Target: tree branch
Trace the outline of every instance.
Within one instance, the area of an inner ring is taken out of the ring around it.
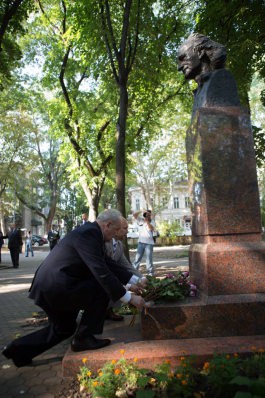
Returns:
[[[5,34],[7,29],[8,29],[8,25],[11,19],[13,18],[17,11],[19,7],[23,2],[25,0],[16,0],[12,2],[10,8],[8,3],[8,5],[3,16],[2,21],[0,28],[0,53],[2,50],[2,45],[4,34]]]
[[[108,52],[112,70],[113,72],[113,74],[117,84],[119,84],[119,79],[117,71],[115,65],[109,41],[108,39],[106,21],[105,22],[104,11],[104,6],[101,0],[100,3],[100,11],[102,24],[102,28],[104,37],[105,44]],[[113,48],[116,49],[116,57],[118,60],[118,52],[116,46]],[[115,44],[115,43],[116,42],[112,43]]]
[[[137,20],[135,32],[135,41],[133,49],[130,46],[130,54],[128,57],[126,68],[126,69],[128,73],[129,74],[135,61],[136,54],[139,40],[139,30],[140,12],[140,0],[138,0],[137,15]],[[131,55],[132,52],[132,57]]]

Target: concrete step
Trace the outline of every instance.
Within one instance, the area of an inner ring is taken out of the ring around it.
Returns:
[[[123,322],[106,321],[104,333],[98,338],[109,338],[113,342],[110,346],[97,350],[86,351],[77,353],[72,352],[70,346],[62,360],[62,369],[63,377],[75,377],[79,371],[79,367],[82,366],[82,359],[87,358],[86,366],[91,370],[96,371],[103,366],[106,361],[117,360],[123,357],[132,361],[136,358],[138,366],[151,369],[165,360],[169,360],[173,367],[177,366],[180,362],[180,357],[185,357],[196,356],[196,364],[202,364],[213,356],[214,353],[221,353],[245,355],[259,349],[265,349],[265,335],[200,338],[186,339],[154,340],[142,340],[139,315],[137,316],[134,325],[130,326],[132,316],[128,315]],[[122,355],[120,350],[125,350]]]

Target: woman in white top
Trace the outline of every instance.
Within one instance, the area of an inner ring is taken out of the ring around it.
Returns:
[[[135,213],[134,216],[137,220],[139,234],[137,250],[136,256],[133,265],[138,271],[140,264],[142,258],[145,253],[146,257],[146,267],[148,275],[154,275],[153,257],[153,253],[154,239],[153,240],[154,224],[151,218],[151,212],[152,211],[148,210],[143,213],[143,218],[139,218],[139,213]]]
[[[26,235],[25,250],[25,257],[28,257],[29,256],[29,252],[31,252],[32,256],[34,256],[32,245],[32,240],[31,231],[28,231]]]

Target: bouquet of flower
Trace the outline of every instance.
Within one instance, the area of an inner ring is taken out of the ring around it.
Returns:
[[[145,302],[152,303],[175,302],[183,299],[186,297],[192,297],[196,296],[197,286],[190,282],[189,272],[178,272],[176,275],[172,274],[166,274],[164,278],[157,278],[153,276],[147,276],[147,284],[141,295],[144,298]],[[130,323],[130,327],[134,325],[136,315],[138,311],[135,307],[131,306],[131,310],[133,314],[133,317]]]
[[[152,302],[156,303],[167,302],[172,302],[184,299],[185,297],[192,296],[196,295],[197,288],[194,284],[190,282],[189,272],[179,272],[175,275],[171,274],[167,274],[164,278],[158,278],[151,276],[147,276],[147,284],[145,289],[142,295],[146,302]]]

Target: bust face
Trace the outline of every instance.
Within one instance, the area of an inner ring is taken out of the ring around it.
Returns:
[[[178,70],[183,72],[184,75],[186,79],[193,79],[201,73],[202,69],[202,65],[200,57],[198,52],[191,42],[185,41],[179,50],[178,57]]]

